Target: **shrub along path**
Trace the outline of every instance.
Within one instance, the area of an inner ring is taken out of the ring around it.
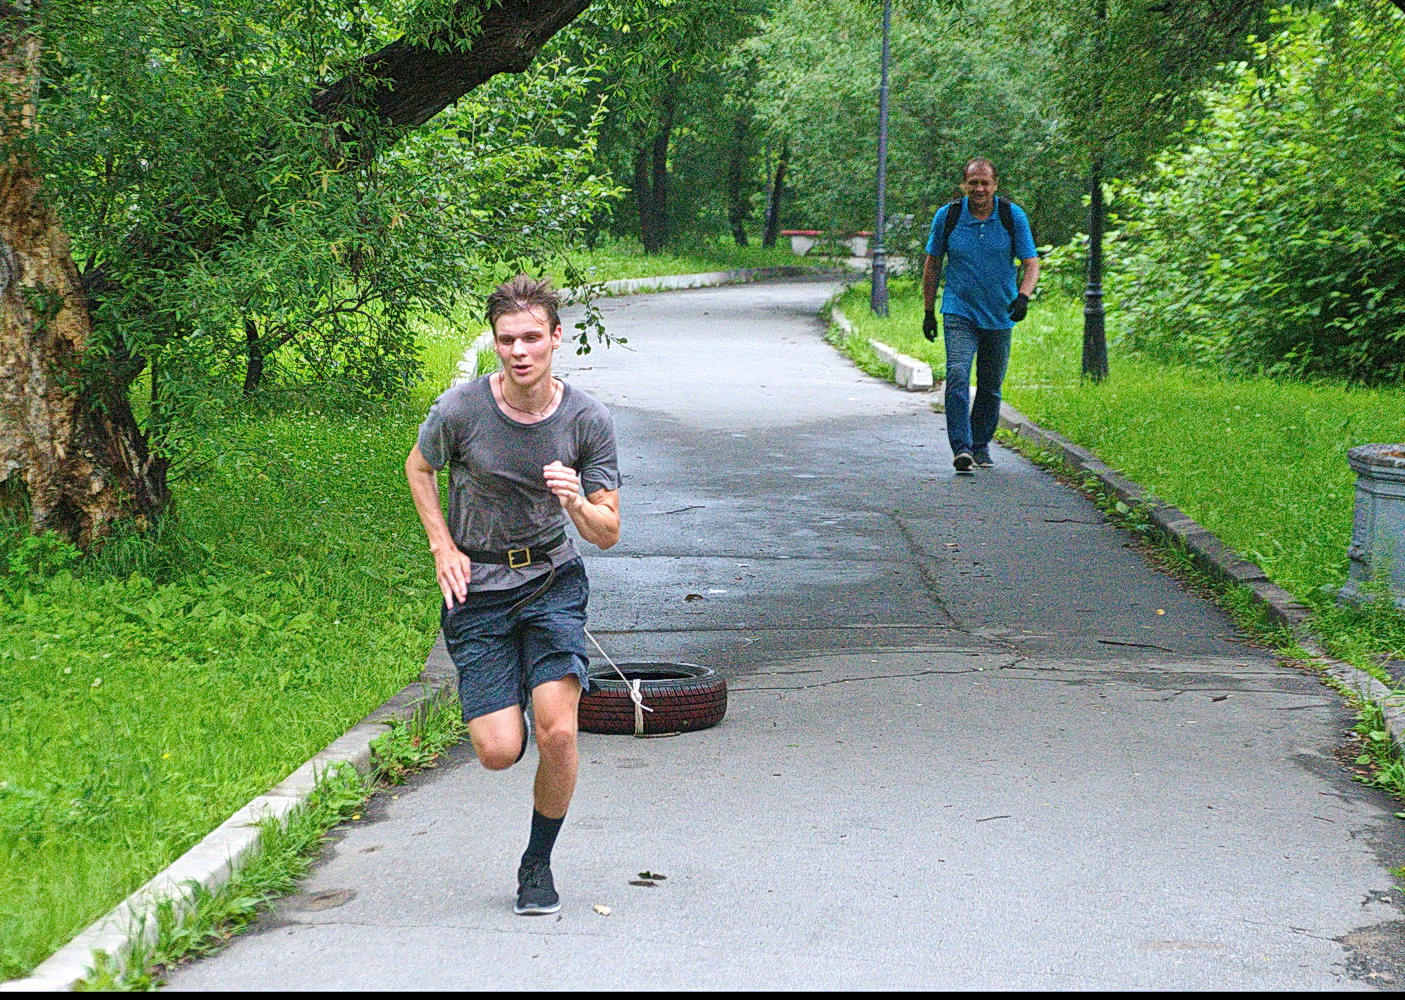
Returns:
[[[623,543],[591,559],[594,628],[621,657],[693,660],[722,667],[732,682],[730,715],[718,729],[666,740],[584,736],[582,784],[557,852],[556,871],[565,902],[559,921],[511,915],[512,877],[526,831],[532,759],[502,775],[480,770],[466,748],[344,829],[333,856],[251,936],[173,976],[176,988],[550,988],[959,987],[1330,988],[1351,977],[1400,976],[1398,887],[1390,871],[1405,855],[1391,800],[1348,779],[1332,757],[1352,719],[1335,694],[1248,644],[1219,611],[1151,567],[1085,498],[1003,449],[996,469],[957,479],[928,401],[864,376],[825,344],[816,314],[832,285],[795,282],[610,300],[605,315],[634,350],[561,357],[573,380],[615,409],[625,470]],[[630,885],[644,870],[668,876],[653,887]]]

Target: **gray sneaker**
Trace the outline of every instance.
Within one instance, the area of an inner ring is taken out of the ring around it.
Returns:
[[[560,910],[561,905],[559,896],[555,889],[549,864],[542,862],[530,862],[520,867],[518,873],[518,890],[515,913],[521,915],[542,915],[554,913]]]
[[[970,451],[963,449],[955,454],[953,461],[953,465],[956,471],[964,473],[971,471],[975,463],[974,457]]]
[[[990,468],[995,466],[988,447],[982,447],[975,450],[973,456],[975,465],[982,468]]]

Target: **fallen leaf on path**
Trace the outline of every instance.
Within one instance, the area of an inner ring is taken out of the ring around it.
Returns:
[[[602,904],[594,904],[593,909],[598,915],[607,916],[611,914],[611,908]]]

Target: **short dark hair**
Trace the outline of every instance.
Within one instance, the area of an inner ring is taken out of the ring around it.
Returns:
[[[560,325],[559,314],[560,299],[548,278],[534,279],[525,274],[518,274],[513,278],[501,284],[488,296],[486,304],[486,317],[491,327],[496,331],[496,323],[499,318],[507,314],[539,308],[546,312],[550,330],[554,330]]]
[[[995,166],[992,161],[985,157],[981,156],[977,156],[968,160],[963,168],[961,178],[963,182],[968,178],[970,169],[974,166],[986,166],[991,172],[992,178],[998,182],[998,173]]]

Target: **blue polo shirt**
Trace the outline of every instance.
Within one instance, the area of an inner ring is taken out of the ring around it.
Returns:
[[[968,199],[962,198],[960,218],[948,241],[941,312],[961,315],[982,329],[1011,329],[1014,324],[1008,313],[1009,304],[1017,297],[1017,267],[1013,260],[1024,260],[1038,256],[1027,214],[1017,205],[1010,202],[1015,230],[1013,240],[1002,225],[995,209],[987,220],[976,219],[969,210]],[[948,211],[952,210],[950,203],[938,210],[934,216],[926,249],[927,254],[937,257]]]

